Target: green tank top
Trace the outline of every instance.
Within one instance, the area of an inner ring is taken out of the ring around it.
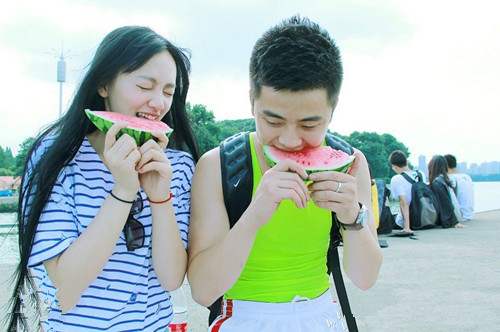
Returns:
[[[326,260],[330,237],[331,219],[331,212],[315,206],[311,200],[306,209],[298,209],[291,200],[284,200],[280,205],[269,222],[258,231],[251,251],[245,266],[239,278],[230,290],[226,291],[225,298],[275,303],[288,302],[298,295],[312,299],[324,293],[330,285],[327,273]],[[250,140],[254,185],[252,195],[253,196],[262,176],[251,133]]]

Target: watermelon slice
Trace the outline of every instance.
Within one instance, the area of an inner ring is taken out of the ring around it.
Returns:
[[[272,167],[282,160],[291,159],[304,166],[308,174],[316,172],[327,171],[347,172],[355,157],[344,152],[343,151],[334,149],[328,146],[321,146],[312,148],[308,148],[295,152],[289,152],[283,151],[272,146],[264,145],[263,150],[267,162]]]
[[[86,114],[95,126],[105,134],[115,122],[122,121],[127,122],[128,126],[119,132],[116,137],[118,138],[123,134],[127,134],[134,138],[138,146],[140,146],[150,139],[156,139],[150,132],[156,130],[164,132],[168,136],[174,131],[165,123],[159,120],[150,120],[148,119],[125,115],[120,113],[104,111],[96,111],[85,109]]]

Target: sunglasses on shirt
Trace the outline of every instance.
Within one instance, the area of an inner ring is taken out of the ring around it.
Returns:
[[[128,251],[133,251],[136,249],[141,248],[144,244],[145,234],[145,230],[143,225],[136,219],[133,216],[142,212],[143,210],[143,200],[142,196],[140,192],[138,192],[131,207],[127,220],[124,227],[124,233],[126,245]]]

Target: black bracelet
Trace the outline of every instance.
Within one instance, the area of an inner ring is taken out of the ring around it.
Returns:
[[[129,201],[121,199],[118,197],[114,195],[112,191],[110,191],[110,195],[115,199],[121,202],[129,204],[133,204],[135,202],[133,201]]]

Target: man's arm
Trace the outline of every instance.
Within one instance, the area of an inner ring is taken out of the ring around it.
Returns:
[[[368,227],[356,231],[346,230],[342,231],[344,244],[343,259],[344,270],[356,286],[362,289],[369,289],[376,281],[382,260],[382,254],[378,242],[371,201],[371,182],[366,158],[359,150],[355,150],[356,159],[347,174],[336,172],[323,172],[311,174],[310,179],[315,181],[310,187],[317,206],[336,212],[338,220],[346,224],[354,222],[360,212],[359,202],[365,205],[369,212]],[[341,189],[337,191],[339,181],[341,185]]]
[[[252,247],[257,229],[249,226],[244,213],[231,232],[229,232],[229,222],[224,204],[221,182],[219,151],[218,147],[204,155],[198,162],[193,179],[191,192],[192,196],[190,226],[188,244],[188,276],[194,300],[205,306],[210,306],[216,299],[222,295],[234,284],[241,273]]]
[[[382,261],[382,253],[378,241],[377,234],[371,202],[371,181],[367,162],[365,156],[360,152],[356,150],[356,158],[359,162],[357,172],[354,176],[356,177],[357,192],[359,201],[368,208],[369,214],[368,226],[358,231],[351,231],[347,230],[343,231],[343,241],[344,245],[343,260],[344,269],[349,277],[357,287],[364,290],[373,286],[376,282]]]
[[[409,205],[407,199],[405,195],[399,195],[398,197],[399,199],[400,209],[403,220],[403,228],[405,231],[409,231],[410,229],[409,207]]]

